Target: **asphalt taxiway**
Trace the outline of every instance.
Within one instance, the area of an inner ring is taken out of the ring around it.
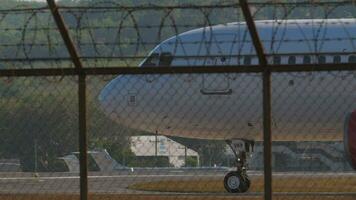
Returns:
[[[171,181],[180,182],[194,182],[198,183],[199,181],[222,182],[227,170],[223,169],[213,170],[183,170],[175,169],[155,170],[127,170],[103,173],[99,172],[95,172],[89,173],[88,180],[90,193],[101,194],[119,194],[166,195],[188,194],[193,196],[196,195],[202,195],[202,193],[196,192],[185,193],[175,192],[145,191],[141,190],[129,189],[129,186],[140,183],[147,183]],[[79,194],[79,175],[76,173],[57,173],[0,173],[0,194]],[[274,173],[273,178],[283,178],[283,180],[291,180],[298,181],[298,178],[312,177],[317,180],[319,179],[324,181],[323,184],[327,187],[333,187],[334,181],[339,179],[350,180],[355,180],[352,184],[356,181],[356,173],[327,173],[305,172],[292,172],[288,173]],[[335,196],[339,195],[356,197],[356,185],[344,184],[351,188],[347,192],[343,191],[339,192],[335,191],[329,192],[311,192],[307,187],[305,191],[297,192],[279,191],[275,194],[282,196],[299,196],[305,194],[316,196]],[[250,172],[249,175],[252,179],[263,179],[263,172]],[[224,192],[218,193],[211,193],[207,192],[203,195],[229,196],[230,194]],[[242,196],[261,196],[264,192],[248,192]]]

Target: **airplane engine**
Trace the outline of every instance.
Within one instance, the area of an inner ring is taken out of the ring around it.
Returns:
[[[351,166],[356,170],[356,110],[351,113],[347,115],[345,123],[344,142],[345,151],[347,156],[347,158]]]

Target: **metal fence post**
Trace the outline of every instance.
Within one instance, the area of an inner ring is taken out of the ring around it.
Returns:
[[[264,159],[264,188],[265,200],[271,200],[272,198],[272,153],[271,120],[271,73],[270,71],[266,69],[266,70],[263,74],[263,129]]]
[[[78,77],[78,92],[79,130],[79,141],[80,163],[80,200],[88,200],[88,183],[87,148],[86,115],[86,77],[84,69],[78,53],[72,40],[70,37],[69,32],[54,0],[47,0],[48,5],[65,44],[72,61],[75,66],[75,73]]]
[[[80,199],[83,200],[87,200],[88,198],[88,165],[87,156],[88,158],[87,151],[87,133],[86,128],[87,130],[86,123],[86,76],[82,74],[80,74],[78,78],[79,83],[78,86],[79,109],[79,137],[80,159]]]
[[[247,0],[239,0],[241,8],[245,18],[247,26],[257,54],[259,60],[259,64],[264,68],[262,75],[263,75],[263,131],[264,156],[264,196],[265,200],[272,200],[272,165],[271,161],[272,155],[272,150],[271,127],[271,71],[268,67],[268,64],[266,56],[264,52],[263,46],[261,42],[250,10],[248,6]]]

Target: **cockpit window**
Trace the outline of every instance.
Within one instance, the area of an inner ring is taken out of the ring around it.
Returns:
[[[157,53],[152,53],[144,62],[142,65],[142,67],[154,67],[158,65],[159,63],[159,54]]]
[[[335,64],[340,63],[341,63],[341,56],[337,55],[338,56],[334,56],[333,59],[333,63],[337,63]]]
[[[311,57],[307,55],[306,54],[303,58],[303,64],[311,64]]]
[[[246,65],[251,65],[251,58],[252,60],[251,56],[244,56],[243,64]]]
[[[326,57],[324,56],[318,56],[318,63],[321,64],[325,64],[326,62]]]
[[[351,55],[348,60],[349,63],[356,63],[356,55]]]
[[[277,65],[281,64],[281,57],[279,56],[274,56],[273,59],[273,64],[277,64]]]
[[[289,56],[288,60],[288,64],[296,64],[296,57],[294,56]]]
[[[168,52],[164,52],[160,54],[156,53],[153,53],[146,59],[142,65],[142,67],[154,67],[159,66],[166,67],[171,65],[173,58],[172,54]]]
[[[159,66],[166,67],[170,66],[172,62],[173,58],[172,54],[168,52],[165,52],[161,53],[159,62]]]

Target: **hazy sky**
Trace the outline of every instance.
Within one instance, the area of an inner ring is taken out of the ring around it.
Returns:
[[[46,1],[44,0],[18,0],[21,1]]]
[[[47,0],[15,0],[18,1],[32,1],[45,2]],[[54,0],[57,1],[62,1],[60,0]]]

